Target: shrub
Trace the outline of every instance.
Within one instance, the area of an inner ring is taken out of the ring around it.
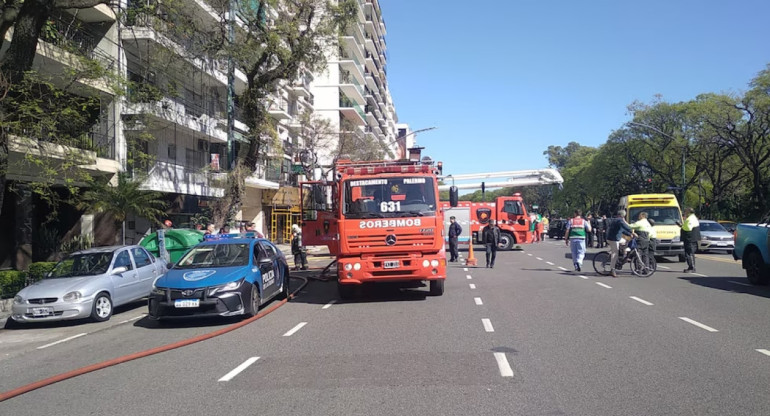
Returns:
[[[0,271],[0,298],[9,298],[15,296],[16,293],[25,287],[26,279],[26,273],[21,271],[11,270],[6,270],[4,271]]]
[[[44,277],[46,273],[52,270],[57,263],[55,262],[37,262],[29,265],[29,268],[27,272],[27,276],[30,282],[34,282],[40,280]]]

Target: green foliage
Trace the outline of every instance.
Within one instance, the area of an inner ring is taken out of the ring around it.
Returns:
[[[125,221],[127,216],[131,214],[148,219],[156,223],[160,223],[159,218],[165,215],[166,204],[161,193],[152,191],[141,190],[142,182],[138,180],[133,180],[125,173],[118,173],[117,178],[117,186],[112,186],[109,182],[95,184],[95,186],[83,193],[80,208],[93,213],[105,213],[109,215],[118,223]]]
[[[59,249],[61,253],[65,255],[74,252],[87,249],[93,247],[93,238],[89,235],[77,235],[62,243]]]
[[[47,273],[51,271],[58,262],[36,262],[30,264],[26,274],[29,282],[34,282],[42,279],[45,275]]]
[[[9,298],[15,296],[16,293],[25,287],[27,277],[25,272],[13,270],[0,271],[0,298]]]

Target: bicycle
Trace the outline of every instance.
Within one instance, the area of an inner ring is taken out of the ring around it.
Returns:
[[[625,263],[629,263],[631,271],[634,275],[641,277],[649,277],[657,270],[657,264],[654,255],[648,255],[647,252],[643,252],[639,249],[639,245],[636,237],[633,237],[629,242],[627,247],[619,258],[615,267],[619,271]],[[610,251],[601,251],[596,254],[593,259],[593,267],[598,274],[606,276],[612,274],[612,269],[610,265],[611,255]]]

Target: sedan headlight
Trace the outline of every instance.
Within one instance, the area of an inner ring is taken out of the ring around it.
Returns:
[[[82,296],[81,292],[75,291],[68,293],[64,295],[62,299],[67,302],[73,302],[77,301],[82,298]]]
[[[209,296],[213,295],[219,292],[224,292],[236,290],[241,286],[245,279],[245,277],[238,280],[222,285],[214,287],[209,289]]]
[[[16,295],[13,300],[13,303],[16,304],[21,304],[25,303],[25,301],[21,296],[17,295]]]

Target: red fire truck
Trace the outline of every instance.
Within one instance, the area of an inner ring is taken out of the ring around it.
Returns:
[[[444,201],[440,202],[446,219],[445,226],[448,235],[448,217],[454,216],[463,229],[463,234],[459,237],[458,242],[465,245],[472,240],[477,243],[481,243],[482,231],[490,219],[496,219],[501,232],[501,249],[510,250],[517,244],[525,244],[532,241],[532,234],[530,230],[531,221],[521,194],[515,193],[511,196],[500,196],[489,202],[480,202],[460,201],[454,207],[448,202]],[[541,169],[539,170],[527,170],[459,175],[449,175],[442,178],[446,182],[485,179],[480,183],[465,183],[458,185],[445,184],[438,187],[442,190],[451,189],[490,189],[494,188],[554,184],[561,184],[564,180],[556,169]],[[485,182],[495,178],[499,180],[495,182]]]
[[[332,170],[334,179],[302,183],[303,217],[303,244],[308,245],[326,245],[336,258],[338,287],[341,298],[348,298],[354,295],[356,287],[368,282],[410,282],[429,281],[430,295],[439,296],[443,294],[446,275],[446,260],[444,246],[444,215],[439,207],[438,178],[441,169],[428,158],[419,159],[419,154],[414,160],[355,162],[348,160],[338,160]]]

